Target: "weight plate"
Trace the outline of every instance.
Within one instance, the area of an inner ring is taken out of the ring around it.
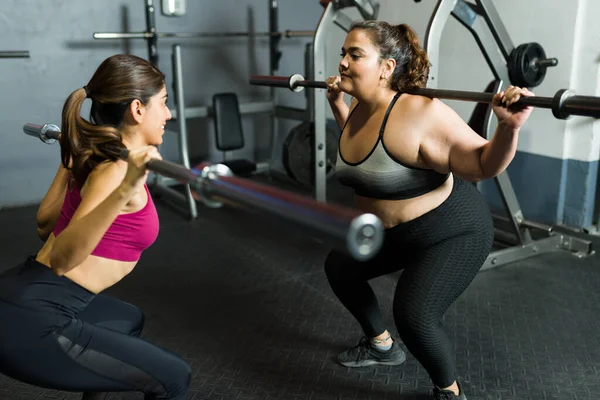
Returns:
[[[536,42],[522,44],[514,49],[511,54],[507,65],[510,79],[512,84],[521,87],[535,87],[542,83],[545,76],[547,67],[543,66],[539,66],[534,63],[538,60],[542,60],[546,59],[546,55],[541,45]]]
[[[291,130],[286,139],[283,146],[283,154],[282,163],[288,175],[296,181],[308,187],[314,187],[314,168],[315,168],[313,147],[314,145],[314,124],[311,122],[303,122]],[[338,137],[332,129],[327,126],[326,133],[326,175],[328,178],[332,175],[334,171],[338,148]]]

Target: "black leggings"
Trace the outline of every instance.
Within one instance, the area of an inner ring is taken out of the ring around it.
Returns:
[[[104,295],[95,295],[65,277],[58,277],[47,267],[30,258],[25,263],[0,275],[0,321],[11,321],[0,326],[0,372],[17,380],[44,388],[75,392],[103,392],[140,391],[146,394],[145,399],[184,399],[189,385],[191,373],[189,365],[176,355],[138,338],[144,326],[144,316],[138,307]]]
[[[475,186],[454,176],[454,186],[448,199],[438,207],[420,217],[386,230],[383,248],[375,258],[366,262],[359,262],[340,252],[332,251],[326,259],[325,268],[329,282],[335,294],[358,321],[367,337],[382,335],[386,328],[376,297],[368,281],[376,277],[403,270],[396,287],[393,306],[394,319],[400,336],[406,347],[425,368],[436,386],[443,388],[450,386],[456,379],[456,369],[453,349],[449,339],[443,329],[442,316],[453,302],[461,295],[473,280],[491,250],[494,234],[493,223],[488,205]]]

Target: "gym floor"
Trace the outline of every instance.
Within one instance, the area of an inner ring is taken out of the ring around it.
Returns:
[[[163,202],[157,201],[161,224],[160,234],[155,244],[145,253],[134,272],[105,293],[140,306],[146,314],[145,339],[179,353],[194,369],[189,399],[284,399],[288,400],[365,399],[427,399],[431,384],[425,372],[409,353],[407,363],[396,367],[349,369],[334,362],[337,353],[357,343],[361,334],[359,327],[331,292],[321,266],[329,248],[327,244],[298,234],[286,226],[265,224],[262,216],[233,208],[211,209],[199,207],[199,219],[188,221]],[[578,259],[565,252],[543,255],[480,273],[466,291],[445,315],[445,325],[456,347],[459,378],[469,399],[537,400],[544,399],[597,399],[600,387],[600,257]],[[3,270],[18,264],[40,247],[35,228],[36,206],[0,211],[0,241]],[[80,394],[40,389],[0,376],[0,399],[80,399]],[[397,274],[372,280],[392,332],[391,297]],[[107,399],[143,399],[140,393],[114,393]]]

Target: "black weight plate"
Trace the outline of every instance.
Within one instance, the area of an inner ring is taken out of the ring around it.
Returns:
[[[522,44],[514,49],[511,54],[507,65],[510,79],[512,84],[521,87],[535,87],[542,83],[546,73],[546,67],[540,67],[534,64],[535,60],[545,59],[546,55],[541,45],[536,42]]]
[[[308,187],[314,187],[314,156],[313,152],[314,140],[314,132],[313,123],[309,122],[303,122],[291,130],[284,143],[282,163],[287,173],[291,178]],[[338,148],[338,138],[332,129],[326,128],[326,174],[329,178],[334,171]]]
[[[530,43],[524,48],[522,60],[523,66],[525,86],[530,87],[538,86],[544,79],[547,67],[538,67],[535,63],[536,60],[542,60],[546,59],[546,55],[540,44],[533,42]]]

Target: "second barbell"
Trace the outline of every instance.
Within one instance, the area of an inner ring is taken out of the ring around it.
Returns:
[[[561,89],[552,97],[543,97],[537,96],[523,97],[513,105],[518,106],[530,106],[551,109],[555,117],[559,119],[565,119],[572,115],[600,118],[600,97],[575,95],[573,91],[568,89]],[[251,76],[249,82],[252,85],[287,88],[295,92],[299,92],[306,88],[327,89],[327,83],[322,81],[305,80],[301,74],[294,74],[288,77],[282,76],[269,76],[259,75]],[[421,88],[412,88],[401,91],[404,93],[425,96],[425,97],[451,100],[468,101],[480,103],[492,103],[495,93]]]

